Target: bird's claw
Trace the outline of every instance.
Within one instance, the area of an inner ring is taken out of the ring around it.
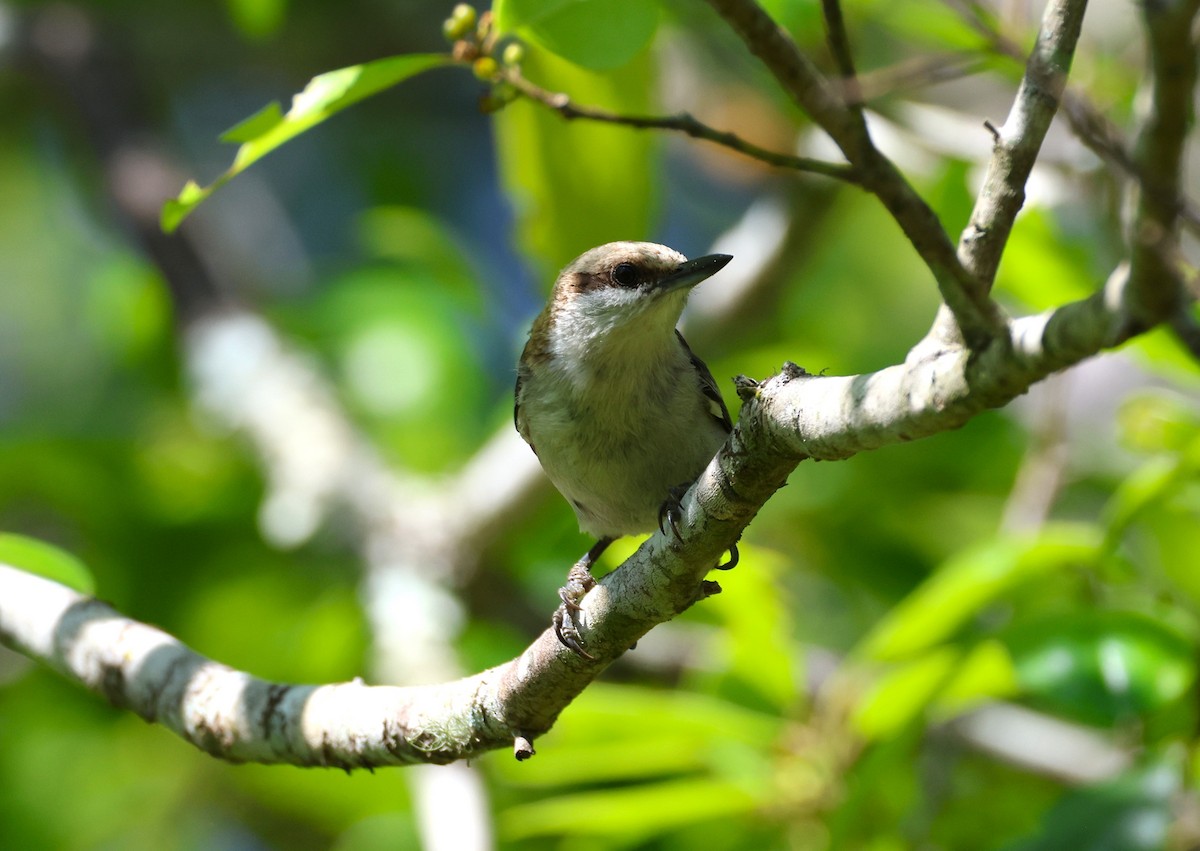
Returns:
[[[660,507],[658,521],[659,531],[665,534],[664,521],[669,521],[670,527],[677,539],[681,538],[678,523],[682,515],[681,501],[691,484],[681,484],[670,488],[667,497]]]
[[[729,556],[729,560],[721,564],[716,565],[714,569],[719,570],[730,570],[737,566],[740,557],[737,545],[733,543],[728,550]]]
[[[589,564],[586,558],[574,564],[568,573],[566,584],[558,592],[562,603],[556,610],[552,618],[552,622],[556,635],[561,643],[578,655],[588,660],[595,660],[583,647],[582,638],[575,623],[575,613],[581,610],[580,602],[596,583],[589,570]]]

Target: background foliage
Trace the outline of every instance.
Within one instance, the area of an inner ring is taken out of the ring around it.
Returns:
[[[1190,847],[1197,835],[1193,787],[1200,605],[1197,368],[1167,335],[1158,333],[1050,381],[1006,411],[981,416],[961,431],[837,463],[802,465],[751,528],[725,593],[659,629],[571,706],[528,764],[501,753],[482,759],[501,847],[1003,849]],[[614,239],[656,239],[697,255],[753,208],[788,218],[790,262],[719,335],[700,323],[689,337],[735,403],[729,375],[767,376],[789,357],[812,371],[864,372],[899,360],[930,324],[937,293],[896,227],[864,193],[773,172],[698,143],[562,119],[524,100],[486,117],[475,108],[484,85],[463,69],[436,69],[376,96],[283,147],[213,196],[187,225],[203,233],[237,297],[306,349],[337,386],[341,403],[393,464],[422,472],[452,471],[509,418],[515,357],[555,269],[587,247]],[[223,662],[263,677],[315,683],[362,674],[370,643],[348,531],[335,522],[294,550],[267,544],[258,528],[262,478],[245,446],[198,416],[182,371],[171,301],[158,270],[114,221],[94,148],[70,99],[21,60],[22,40],[40,37],[35,21],[74,25],[116,55],[140,121],[204,184],[222,174],[233,152],[216,137],[267,102],[287,98],[316,73],[380,57],[440,51],[449,2],[111,1],[81,7],[0,4],[0,113],[0,528],[56,543],[87,563],[100,596]],[[400,847],[418,842],[403,770],[353,774],[220,763],[0,650],[0,846],[18,848]],[[703,3],[512,3],[500,9],[500,24],[526,41],[525,75],[582,102],[630,113],[688,108],[710,123],[786,150],[805,125]],[[961,52],[979,73],[947,82],[887,87],[874,102],[896,154],[953,234],[963,228],[989,142],[980,121],[1005,113],[1019,68],[987,55],[980,38],[942,2],[855,0],[846,7],[861,69],[896,69],[915,59]],[[1053,135],[1001,269],[998,295],[1017,313],[1088,294],[1111,268],[1120,239],[1118,186],[1099,163],[1064,133]],[[513,656],[547,621],[566,565],[588,546],[559,497],[547,491],[460,590],[471,610],[458,642],[466,666],[477,670]],[[1142,66],[1132,3],[1094,8],[1074,77],[1120,122],[1128,122]],[[964,721],[995,700],[1071,724],[1041,745],[1050,768],[1021,765],[1009,740],[987,747]],[[777,0],[764,5],[825,63],[818,3]],[[1077,777],[1064,743],[1076,733],[1116,760],[1102,776]],[[1012,2],[998,14],[1027,43],[1038,11]]]

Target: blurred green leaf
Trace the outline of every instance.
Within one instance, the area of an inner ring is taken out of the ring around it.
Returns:
[[[650,43],[657,28],[661,10],[657,0],[497,0],[493,7],[497,29],[502,34],[514,34],[533,42],[565,60],[593,71],[609,71],[627,64]]]
[[[1187,469],[1178,457],[1168,456],[1158,456],[1142,464],[1122,481],[1104,507],[1103,512],[1109,546],[1113,545],[1137,516],[1175,491],[1185,479]]]
[[[900,732],[920,714],[949,680],[963,653],[957,648],[943,647],[924,654],[918,658],[897,665],[882,675],[859,702],[854,713],[855,729],[868,740],[891,738]]]
[[[466,254],[457,237],[444,222],[423,209],[391,205],[372,208],[358,222],[359,240],[371,255],[401,264],[429,275],[439,294],[452,295],[454,305],[460,310],[478,313],[481,306],[481,286],[466,258]]]
[[[1135,392],[1120,405],[1117,421],[1120,436],[1124,443],[1137,451],[1146,452],[1181,452],[1200,438],[1200,413],[1195,404],[1180,393],[1159,388]]]
[[[325,73],[311,79],[303,91],[295,96],[288,112],[284,115],[278,103],[272,103],[224,133],[222,140],[241,144],[232,165],[209,186],[201,187],[192,180],[187,183],[177,198],[164,203],[161,215],[161,227],[168,233],[173,232],[191,212],[217,189],[249,166],[280,146],[353,104],[422,72],[450,64],[450,57],[442,54],[416,54],[386,58]]]
[[[966,651],[955,647],[936,648],[912,660],[890,666],[874,682],[859,701],[854,714],[855,725],[861,735],[871,741],[895,737],[928,710],[941,719],[952,717],[981,702],[1014,695],[1018,692],[1016,673],[1007,649],[999,641],[984,641]]]
[[[1159,327],[1137,337],[1126,344],[1122,349],[1135,355],[1140,365],[1167,379],[1193,391],[1200,387],[1200,364],[1190,350],[1183,346],[1173,332],[1164,327]]]
[[[501,176],[516,214],[518,239],[525,252],[536,262],[540,277],[547,278],[584,250],[609,241],[645,239],[649,234],[659,183],[655,169],[653,136],[626,128],[601,125],[593,122],[566,122],[549,108],[519,99],[496,115],[494,122]],[[625,113],[639,114],[648,112],[652,80],[650,58],[644,53],[617,71],[600,76],[539,49],[530,49],[522,66],[529,77],[544,80],[576,101]]]
[[[337,285],[321,294],[317,311],[308,318],[316,323],[313,332],[329,345],[344,396],[352,410],[367,422],[376,441],[413,470],[436,471],[464,455],[490,425],[478,414],[483,378],[471,351],[464,290],[417,263],[399,267],[361,268],[338,278]]]
[[[959,663],[953,675],[936,696],[933,711],[938,718],[948,718],[962,713],[986,701],[1018,695],[1019,685],[1012,658],[1004,644],[997,640],[987,640],[975,645]]]
[[[799,671],[796,646],[791,640],[792,622],[790,601],[784,596],[784,585],[781,575],[789,565],[781,554],[743,541],[739,546],[741,558],[736,586],[727,590],[728,597],[714,606],[716,616],[723,621],[722,639],[728,648],[728,664],[723,666],[728,673],[749,685],[774,708],[782,711],[794,706],[801,694],[797,678]]]
[[[367,629],[352,589],[334,586],[322,591],[300,584],[282,568],[271,573],[248,571],[238,577],[211,584],[189,600],[182,633],[202,653],[265,678],[293,682],[324,682],[346,680],[359,672],[366,651]],[[257,639],[247,643],[244,633],[230,629],[230,624],[255,623]]]
[[[878,23],[898,41],[907,41],[941,50],[978,50],[982,40],[980,34],[972,27],[948,4],[919,4],[890,2],[886,0],[864,0],[853,10],[859,15],[869,15],[872,23]]]
[[[760,4],[776,23],[795,37],[811,36],[812,33],[821,31],[822,23],[820,8],[817,0],[764,0]]]
[[[54,580],[83,593],[92,594],[95,590],[95,580],[88,568],[78,559],[65,551],[39,540],[9,533],[0,533],[0,562]]]
[[[254,39],[261,39],[271,35],[278,31],[285,21],[289,0],[226,0],[231,19],[244,36]]]
[[[1073,611],[1019,625],[1003,638],[1012,652],[1020,685],[1037,707],[1097,726],[1115,726],[1152,713],[1181,698],[1196,680],[1194,643],[1154,619],[1136,612],[1102,611]]]
[[[682,826],[749,815],[762,805],[767,789],[716,779],[679,779],[625,788],[578,793],[512,807],[501,814],[498,820],[499,831],[506,840],[517,840],[547,835],[610,837],[626,841],[644,840],[656,834]]]
[[[947,640],[970,618],[1003,593],[1032,578],[1065,567],[1094,562],[1099,555],[1101,540],[1099,531],[1087,525],[1049,525],[1034,538],[1001,538],[981,544],[953,557],[882,619],[865,638],[858,649],[859,658],[884,661],[902,658]]]
[[[546,737],[538,740],[538,756],[527,763],[505,761],[492,766],[507,783],[524,788],[552,787],[600,782],[644,780],[682,772],[734,770],[745,754],[758,754],[778,739],[784,722],[778,717],[749,710],[723,699],[691,692],[663,692],[633,686],[595,683],[567,710],[573,722],[556,726]]]
[[[420,844],[409,803],[409,783],[403,772],[332,772],[291,767],[248,764],[239,768],[226,782],[252,806],[271,811],[290,822],[306,824],[313,835],[336,834],[357,824],[364,819],[384,819],[391,830],[390,849],[419,848]],[[352,849],[381,847],[370,842],[374,830],[367,830],[355,837],[359,842],[346,841],[340,848]]]
[[[1033,207],[1024,211],[1018,226],[1014,229],[996,278],[997,292],[1014,296],[1031,310],[1043,310],[1086,297],[1096,288],[1097,282],[1091,269],[1086,247],[1066,244],[1050,213]]]
[[[1139,566],[1144,566],[1153,559],[1157,562],[1158,568],[1190,602],[1192,611],[1200,611],[1200,573],[1197,569],[1196,553],[1200,552],[1200,509],[1194,506],[1179,505],[1176,499],[1138,516],[1138,529],[1145,532],[1144,536],[1140,535],[1137,550]],[[1200,483],[1192,487],[1200,490]]]
[[[1046,813],[1037,836],[1005,846],[1005,851],[1141,851],[1161,851],[1166,848],[1170,826],[1173,820],[1173,805],[1181,785],[1181,771],[1178,758],[1170,756],[1139,766],[1112,780],[1070,792]]]

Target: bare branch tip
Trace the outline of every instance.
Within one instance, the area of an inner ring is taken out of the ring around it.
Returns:
[[[785,382],[800,378],[812,377],[812,374],[808,372],[802,367],[790,361],[786,361],[781,368],[780,374]]]
[[[514,756],[517,761],[525,761],[532,757],[536,752],[531,740],[524,736],[519,735],[514,738]]]
[[[749,401],[756,397],[760,382],[743,374],[739,374],[733,379],[738,397],[744,402]]]

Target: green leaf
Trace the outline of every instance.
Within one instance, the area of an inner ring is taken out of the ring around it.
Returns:
[[[1182,452],[1198,440],[1200,433],[1200,415],[1194,403],[1177,392],[1154,388],[1134,393],[1122,403],[1117,416],[1117,424],[1122,442],[1139,452]]]
[[[291,107],[285,115],[277,103],[270,104],[221,135],[223,140],[241,143],[232,165],[209,186],[201,187],[192,180],[187,183],[177,198],[165,203],[161,215],[161,227],[168,233],[174,231],[193,210],[219,187],[275,149],[347,107],[424,71],[451,64],[451,57],[441,54],[415,54],[386,58],[325,73],[313,78],[301,93],[294,97]]]
[[[957,715],[986,700],[1012,696],[1018,693],[1018,683],[1010,655],[1004,645],[996,641],[983,641],[965,652],[955,647],[936,648],[910,661],[893,666],[882,675],[859,701],[854,717],[855,725],[866,739],[877,740],[895,737],[927,710],[944,719]]]
[[[285,119],[279,102],[275,101],[268,104],[257,112],[245,119],[223,133],[219,137],[222,142],[237,144],[250,142],[272,129]]]
[[[822,19],[819,5],[813,0],[762,0],[760,4],[776,23],[795,37],[801,39],[814,33],[822,32]]]
[[[1106,524],[1106,539],[1110,546],[1115,546],[1116,542],[1134,520],[1151,506],[1163,500],[1176,491],[1185,479],[1187,471],[1180,458],[1166,455],[1153,458],[1141,465],[1123,480],[1103,508],[1103,518]]]
[[[1035,538],[1001,538],[972,548],[950,559],[880,621],[859,647],[859,655],[865,659],[894,660],[919,652],[949,639],[966,621],[1002,594],[1029,579],[1068,566],[1094,561],[1099,556],[1101,541],[1098,531],[1087,525],[1049,525]]]
[[[286,20],[288,0],[226,0],[230,16],[237,28],[247,37],[253,39],[261,39],[276,33]]]
[[[1012,653],[1020,685],[1038,707],[1087,723],[1106,727],[1151,714],[1182,697],[1196,679],[1193,643],[1161,623],[1139,613],[1112,611],[1077,611],[1025,624],[1009,633],[1005,640]]]
[[[784,710],[794,705],[803,693],[796,681],[798,672],[797,647],[791,639],[793,626],[791,615],[792,608],[783,595],[784,582],[780,578],[788,566],[787,560],[776,552],[744,542],[739,545],[741,570],[736,587],[737,604],[715,606],[714,615],[722,621],[719,643],[726,673],[747,684],[774,708]]]
[[[884,675],[860,701],[854,715],[854,723],[859,733],[869,740],[894,737],[925,709],[935,696],[948,682],[955,666],[961,658],[961,650],[945,646],[930,652],[917,659],[895,667]]]
[[[81,561],[69,553],[42,541],[10,533],[0,533],[0,562],[54,580],[86,594],[94,594],[95,580],[91,573]]]
[[[1037,836],[1005,846],[1005,851],[1157,851],[1167,847],[1168,833],[1173,820],[1173,803],[1180,790],[1182,773],[1178,758],[1172,753],[1165,759],[1137,767],[1112,780],[1074,791],[1066,795],[1047,812]]]
[[[516,215],[518,237],[523,250],[538,263],[538,274],[546,279],[579,254],[593,246],[616,240],[636,240],[648,238],[658,182],[654,173],[654,139],[640,131],[588,122],[568,122],[542,105],[518,99],[494,118],[501,176]],[[522,69],[531,77],[547,80],[574,100],[628,114],[647,113],[652,73],[647,55],[608,75],[594,74],[542,50],[529,49]]]
[[[657,28],[661,11],[658,3],[651,0],[497,0],[494,7],[497,30],[502,34],[515,34],[572,63],[594,71],[609,71],[626,65],[650,43]]]
[[[750,814],[761,806],[768,793],[766,789],[719,779],[691,778],[567,795],[513,807],[502,813],[499,819],[500,834],[509,841],[538,836],[560,835],[620,838],[625,841],[643,841],[656,834],[687,825]]]
[[[783,733],[784,721],[779,716],[753,711],[723,699],[685,691],[667,692],[632,686],[595,683],[571,705],[572,724],[559,725],[538,743],[538,757],[527,763],[501,761],[492,766],[507,786],[529,789],[553,788],[574,784],[644,781],[687,772],[730,773],[732,766],[759,758]]]
[[[1134,355],[1140,365],[1169,380],[1180,385],[1185,389],[1195,390],[1200,384],[1197,380],[1200,375],[1200,365],[1190,350],[1184,346],[1169,328],[1159,327],[1143,334],[1128,342],[1122,349]]]
[[[996,292],[1016,297],[1031,310],[1043,310],[1086,297],[1092,293],[1096,285],[1087,254],[1087,247],[1073,244],[1062,235],[1052,217],[1044,211],[1033,207],[1022,214],[1020,226],[1014,229],[996,280]]]

